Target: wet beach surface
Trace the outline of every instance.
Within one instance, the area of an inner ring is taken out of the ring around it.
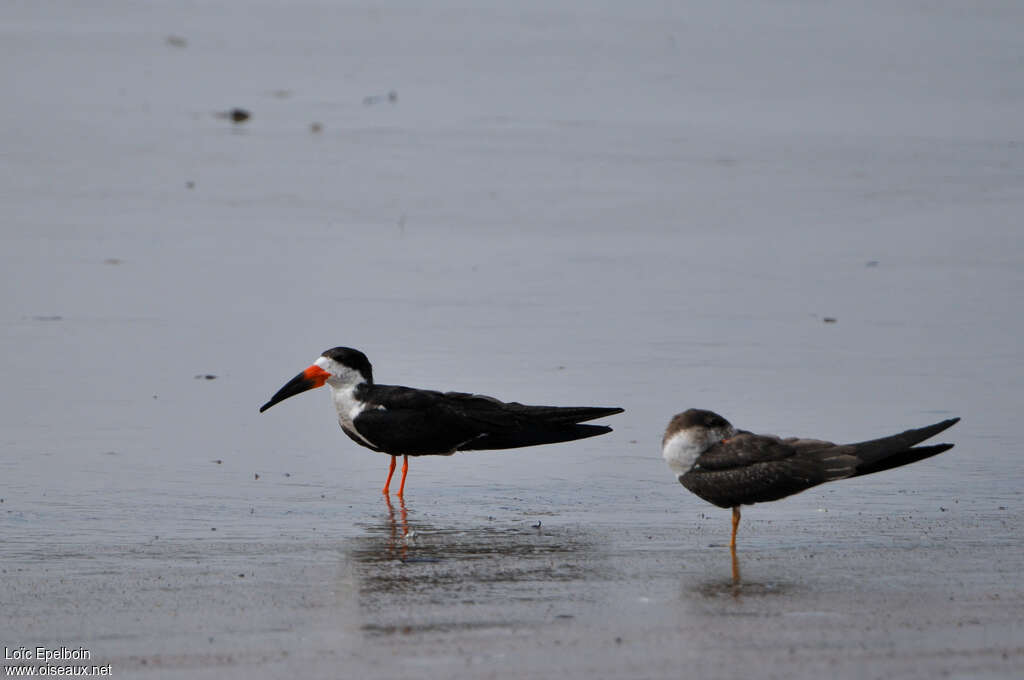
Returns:
[[[11,95],[0,109],[0,266],[3,383],[0,393],[0,645],[83,647],[124,677],[682,677],[1020,677],[1024,671],[1024,606],[1019,408],[1024,382],[1024,248],[1018,235],[1024,190],[1018,8],[877,3],[855,8],[728,2],[712,7],[533,5],[420,10],[412,7],[218,2],[183,8],[110,3],[102,13],[69,4],[9,7],[0,71]],[[321,351],[339,343],[365,350],[379,382],[474,391],[529,403],[624,406],[609,435],[564,445],[413,460],[404,503],[380,495],[388,460],[354,445],[337,428],[327,394],[313,391],[258,415],[258,406]],[[686,493],[659,459],[660,434],[671,415],[688,407],[713,408],[744,429],[856,441],[960,415],[965,420],[939,438],[957,447],[929,461],[745,509],[739,537],[740,584],[731,581],[728,514]]]
[[[708,674],[756,673],[768,676],[834,674],[844,677],[923,677],[949,673],[961,677],[1012,677],[1021,666],[1018,534],[1007,514],[962,501],[952,509],[907,511],[894,518],[841,508],[747,520],[739,554],[743,578],[736,586],[729,575],[726,513],[688,513],[684,523],[643,510],[620,521],[552,497],[534,496],[479,499],[497,508],[490,517],[473,512],[478,500],[419,510],[381,504],[343,534],[330,526],[343,521],[330,510],[311,514],[307,535],[276,535],[263,539],[161,539],[127,544],[47,544],[6,556],[5,596],[30,605],[17,616],[20,636],[43,641],[83,640],[122,672],[221,677],[288,674],[298,667],[324,675],[341,670],[360,676],[387,677],[416,672],[438,677],[544,677],[555,671],[577,677],[669,677],[683,668]],[[538,514],[514,510],[524,505],[547,508]],[[930,498],[914,499],[927,509]]]

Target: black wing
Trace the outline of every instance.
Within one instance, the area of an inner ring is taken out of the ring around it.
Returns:
[[[823,441],[803,439],[786,439],[743,432],[718,444],[699,456],[693,469],[679,478],[680,482],[689,490],[705,500],[724,508],[780,499],[824,482],[855,475],[858,459],[851,455],[852,448]]]
[[[567,441],[602,434],[611,430],[607,427],[582,425],[576,423],[621,412],[620,408],[528,406],[514,402],[506,403],[487,396],[453,392],[448,393],[397,386],[362,385],[356,397],[376,407],[365,410],[354,420],[355,429],[379,450],[391,453],[413,455],[449,454],[459,450],[500,449]]]

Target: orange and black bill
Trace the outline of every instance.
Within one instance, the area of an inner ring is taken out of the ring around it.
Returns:
[[[265,404],[259,408],[261,413],[278,403],[290,397],[311,389],[321,387],[330,376],[328,372],[315,365],[311,365],[288,382]]]

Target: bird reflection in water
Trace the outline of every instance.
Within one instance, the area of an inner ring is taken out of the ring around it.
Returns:
[[[738,597],[741,585],[742,585],[741,580],[740,567],[735,545],[730,546],[732,572],[733,594]]]
[[[726,580],[720,570],[718,558],[710,558],[711,571],[720,575],[713,579],[688,586],[683,590],[687,597],[692,593],[699,594],[701,598],[714,599],[730,598],[739,602],[749,597],[755,600],[768,596],[788,594],[801,586],[795,583],[775,580],[742,580],[740,562],[735,546],[730,546],[731,578]],[[722,546],[708,546],[715,548]]]
[[[345,551],[349,559],[359,592],[368,608],[378,609],[397,601],[372,599],[383,593],[433,601],[452,601],[462,606],[509,600],[533,601],[564,592],[568,584],[601,583],[606,577],[607,562],[605,553],[594,548],[608,542],[587,530],[575,527],[541,531],[535,527],[533,516],[512,522],[489,518],[484,522],[464,522],[435,516],[425,520],[417,511],[415,503],[394,498],[389,502],[386,498],[378,520],[366,526],[362,534],[348,540]]]
[[[403,496],[399,496],[399,515],[397,519],[394,507],[389,495],[383,495],[388,509],[390,529],[390,541],[387,547],[387,551],[393,559],[406,560],[408,552],[407,540],[409,536],[408,513]],[[402,529],[399,537],[399,525]]]

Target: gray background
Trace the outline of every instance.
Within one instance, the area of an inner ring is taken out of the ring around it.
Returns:
[[[6,3],[0,13],[0,278],[1,365],[0,644],[84,646],[121,676],[546,677],[823,677],[1018,677],[1024,670],[1018,419],[1021,393],[1024,13],[1016,2],[821,2],[365,4],[226,2]],[[256,408],[324,349],[341,343],[367,352],[379,382],[475,391],[530,403],[621,405],[612,435],[573,444],[413,461],[406,495],[407,524],[380,496],[387,458],[358,448],[338,431],[326,393],[302,395],[261,416]],[[728,515],[684,492],[658,457],[661,431],[673,413],[694,406],[714,409],[745,429],[855,441],[960,415],[953,452],[906,469],[834,485],[746,511],[740,537],[743,587],[729,584]],[[213,115],[239,105],[254,115],[240,127]]]

